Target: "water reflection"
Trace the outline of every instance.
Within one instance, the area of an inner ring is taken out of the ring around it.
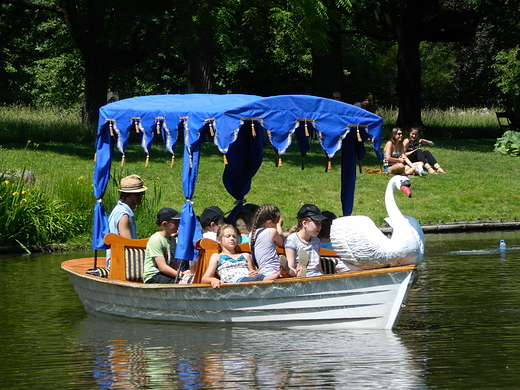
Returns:
[[[194,326],[103,320],[89,316],[81,324],[75,341],[81,348],[95,351],[93,375],[99,388],[118,388],[122,389],[161,388],[221,388],[232,389],[305,387],[332,388],[349,386],[360,387],[369,383],[371,388],[389,388],[412,389],[420,388],[424,384],[414,358],[403,344],[398,336],[389,331],[341,331],[311,332],[233,327]]]
[[[1,389],[179,389],[228,388],[232,389],[304,387],[346,389],[373,388],[444,389],[517,388],[520,368],[520,231],[443,235],[427,235],[425,261],[420,270],[418,282],[410,292],[407,303],[393,331],[295,331],[233,327],[196,326],[109,320],[87,316],[65,273],[58,267],[62,261],[76,257],[90,257],[92,253],[70,254],[0,255],[0,332],[1,344],[0,385]],[[507,241],[507,250],[501,253],[498,246],[501,239]]]

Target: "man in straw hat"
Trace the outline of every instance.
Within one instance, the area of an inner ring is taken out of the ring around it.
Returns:
[[[129,239],[137,239],[136,226],[134,218],[134,211],[138,205],[142,204],[142,199],[147,187],[143,185],[142,179],[138,175],[132,174],[121,179],[121,188],[118,189],[119,193],[119,201],[112,211],[109,217],[109,231]],[[107,268],[110,268],[110,254],[107,250]]]

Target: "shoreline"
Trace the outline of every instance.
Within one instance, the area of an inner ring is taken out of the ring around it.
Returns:
[[[505,221],[499,218],[497,221],[487,220],[448,222],[441,221],[437,224],[432,224],[431,221],[421,224],[424,234],[433,234],[471,232],[505,230],[520,230],[520,222],[514,217],[509,221]],[[28,253],[26,254],[34,253],[78,251],[84,251],[93,250],[89,247],[86,248],[82,246],[74,245],[70,246],[65,244],[53,244],[55,245],[35,246],[27,246],[26,249],[21,246],[0,246],[0,254]],[[390,234],[392,230],[386,223],[379,229],[386,234]]]

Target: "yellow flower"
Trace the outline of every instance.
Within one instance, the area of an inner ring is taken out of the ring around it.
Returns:
[[[24,190],[20,193],[23,195],[27,193],[28,192]]]
[[[12,196],[17,196],[20,194],[18,192],[14,192],[13,191]]]
[[[22,200],[21,198],[21,202],[27,202],[27,199],[23,198]]]
[[[85,177],[82,176],[78,177],[78,180],[84,180],[84,178]]]
[[[5,180],[4,183],[6,185],[10,184],[9,183],[9,180]]]

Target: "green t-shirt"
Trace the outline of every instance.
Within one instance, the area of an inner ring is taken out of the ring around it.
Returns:
[[[144,264],[144,274],[143,278],[145,282],[151,278],[156,274],[160,272],[157,266],[155,259],[156,257],[160,256],[164,257],[168,265],[173,266],[172,261],[174,257],[176,246],[176,242],[174,238],[168,239],[158,232],[155,232],[150,238],[146,247],[146,256]]]

